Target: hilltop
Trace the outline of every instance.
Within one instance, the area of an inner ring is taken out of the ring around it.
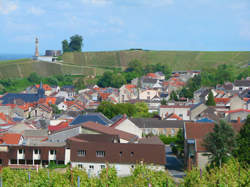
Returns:
[[[28,59],[24,59],[9,61],[0,61],[0,78],[21,77],[26,77],[32,72],[36,72],[42,76],[48,76],[56,74],[74,74],[72,75],[82,74],[86,75],[101,74],[109,69],[116,68],[120,68],[125,69],[130,61],[136,59],[146,64],[154,64],[158,63],[167,64],[174,70],[183,70],[200,69],[217,66],[221,64],[232,64],[240,66],[250,63],[250,51],[218,52],[187,51],[162,51],[140,50],[123,50],[119,51],[90,52],[83,52],[65,53],[62,57],[64,62],[60,63],[38,62]]]

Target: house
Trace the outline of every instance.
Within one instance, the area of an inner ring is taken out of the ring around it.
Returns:
[[[39,117],[49,119],[53,118],[52,117],[53,112],[51,107],[49,105],[45,104],[40,104],[30,112],[30,117]]]
[[[156,75],[158,80],[164,81],[165,79],[165,75],[161,72],[156,72],[155,75]]]
[[[105,126],[110,126],[113,122],[110,120],[105,116],[101,113],[85,113],[87,114],[83,114],[76,117],[70,124],[70,126],[77,125],[82,123],[89,122],[89,121],[101,124]]]
[[[156,79],[154,79],[146,77],[142,77],[141,82],[141,88],[150,89],[154,89],[152,88],[156,87],[156,85],[160,82]]]
[[[137,99],[138,97],[138,91],[136,85],[128,84],[124,85],[119,89],[119,102],[122,103],[126,102],[133,99]]]
[[[78,125],[70,126],[69,126],[66,128],[61,129],[57,131],[55,131],[50,134],[49,133],[48,141],[53,142],[65,142],[67,138],[68,138],[81,134],[101,134],[114,135],[118,135],[120,138],[120,142],[123,143],[133,142],[137,141],[138,137],[136,135],[132,134],[113,128],[94,122],[89,121],[89,122],[82,123]]]
[[[205,104],[201,103],[197,103],[199,104],[193,105],[190,109],[190,120],[193,120],[194,121],[200,118],[201,113],[207,109],[208,108]]]
[[[8,93],[3,96],[0,98],[0,102],[3,104],[16,104],[17,101],[25,103],[38,103],[39,99],[47,97],[45,96],[45,92],[43,88],[43,84],[41,83],[39,88],[37,92],[37,93],[32,94],[26,93]]]
[[[245,103],[247,103],[237,95],[234,95],[230,100],[229,104],[230,106],[230,110],[234,110],[241,109],[245,107]]]
[[[128,115],[118,115],[111,119],[111,121],[115,122],[109,127],[116,129],[129,133],[133,134],[139,137],[140,139],[142,136],[142,129],[137,126],[131,121],[129,119],[127,116]]]
[[[132,144],[134,143],[125,144],[120,142],[119,136],[115,135],[95,134],[82,134],[80,135],[74,136],[67,139],[66,142],[60,143],[50,142],[46,141],[40,142],[34,145],[28,145],[24,144],[16,145],[12,145],[0,144],[0,158],[2,167],[9,167],[15,169],[35,169],[35,167],[47,166],[51,162],[58,164],[66,164],[71,163],[71,167],[77,167],[80,169],[85,169],[88,173],[90,175],[98,176],[101,170],[106,167],[107,162],[110,166],[116,168],[118,176],[126,176],[130,175],[135,165],[139,163],[143,163],[147,165],[152,169],[164,171],[166,162],[165,155],[165,147],[162,142],[153,138],[140,140],[140,143]]]
[[[236,90],[241,92],[250,88],[250,79],[246,79],[244,80],[235,80],[233,90]]]
[[[139,92],[139,100],[151,100],[155,97],[158,96],[158,91],[153,89],[147,89],[143,90],[145,89],[140,89]]]
[[[190,110],[191,106],[183,105],[174,104],[172,105],[161,105],[159,111],[159,116],[163,119],[165,119],[169,114],[173,114],[173,113],[177,115],[184,120],[190,120]]]
[[[72,167],[77,167],[81,169],[85,169],[91,175],[97,176],[103,168],[105,168],[107,162],[111,167],[115,167],[118,176],[126,176],[130,175],[136,163],[143,163],[148,165],[155,164],[150,166],[153,169],[163,171],[165,170],[166,159],[165,158],[165,149],[164,145],[160,144],[130,144],[114,143],[109,140],[102,140],[94,142],[87,142],[77,137],[73,139],[67,139],[67,146],[70,147],[70,159]]]
[[[246,120],[248,115],[250,114],[250,110],[241,108],[242,109],[230,110],[225,112],[225,117],[227,121],[232,122],[241,122]]]
[[[183,128],[184,122],[185,121],[177,120],[161,120],[157,118],[129,118],[129,120],[135,124],[135,125],[141,129],[143,134],[146,135],[150,134],[157,135],[163,134],[167,136],[172,136],[176,135],[179,130]]]
[[[60,92],[56,93],[55,97],[62,97],[68,99],[73,99],[76,94],[74,87],[75,86],[69,85],[65,86],[64,86],[58,91]]]
[[[194,166],[200,168],[204,168],[208,162],[208,157],[206,154],[208,153],[204,146],[203,145],[203,140],[205,136],[209,133],[213,131],[214,125],[214,123],[204,123],[190,122],[186,122],[184,125],[184,139],[185,137],[184,146],[184,164],[186,168],[190,169]],[[244,124],[234,123],[233,122],[232,126],[235,131],[238,132],[243,125]]]

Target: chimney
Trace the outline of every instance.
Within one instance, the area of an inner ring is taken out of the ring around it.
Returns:
[[[237,123],[240,123],[241,122],[241,118],[239,116],[237,119]]]

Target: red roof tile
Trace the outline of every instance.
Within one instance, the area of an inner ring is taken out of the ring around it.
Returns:
[[[4,144],[3,143],[11,145],[15,144],[19,144],[20,140],[22,136],[21,134],[16,134],[14,133],[8,134],[7,133],[0,136],[0,144]]]
[[[62,122],[58,124],[59,125],[53,126],[49,125],[48,128],[49,131],[57,131],[65,128],[68,127],[69,123],[70,122]]]
[[[43,89],[46,91],[52,90],[52,88],[47,84],[43,84]],[[36,84],[35,86],[36,88],[40,88],[40,84]]]

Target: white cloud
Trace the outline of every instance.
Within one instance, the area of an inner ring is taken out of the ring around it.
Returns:
[[[105,5],[110,4],[113,2],[110,0],[82,0],[83,3],[88,4],[100,6],[98,5]]]
[[[8,0],[0,0],[0,14],[4,14],[6,15],[16,10],[18,7],[16,2]]]
[[[42,8],[31,6],[33,7],[29,8],[28,12],[32,14],[37,16],[41,15],[45,13],[45,10],[41,9]]]

